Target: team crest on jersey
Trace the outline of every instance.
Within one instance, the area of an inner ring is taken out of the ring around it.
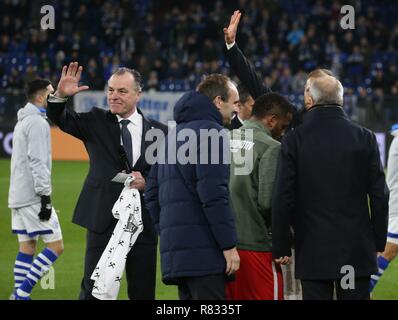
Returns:
[[[243,150],[241,149],[248,151],[252,149],[254,145],[254,142],[245,140],[231,140],[230,142],[231,152],[236,152],[239,150]]]

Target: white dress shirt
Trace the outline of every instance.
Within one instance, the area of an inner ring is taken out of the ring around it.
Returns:
[[[132,165],[133,167],[141,154],[141,144],[143,125],[143,119],[136,109],[134,113],[129,117],[127,118],[123,118],[118,115],[116,115],[119,122],[120,127],[121,129],[121,120],[130,120],[130,122],[127,127],[131,135],[132,139],[132,148],[133,152],[132,159]],[[123,145],[122,140],[120,136],[121,145]]]
[[[229,50],[235,45],[235,40],[234,42],[230,44],[226,43],[225,43],[228,51]]]

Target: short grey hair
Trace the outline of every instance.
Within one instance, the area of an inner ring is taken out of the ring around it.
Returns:
[[[143,87],[141,74],[136,70],[125,67],[119,67],[112,75],[112,76],[117,75],[117,76],[122,75],[126,73],[130,73],[133,77],[134,79],[134,88],[137,92],[141,92]]]
[[[344,88],[339,80],[332,76],[323,76],[325,77],[316,78],[312,79],[309,88],[309,93],[312,99],[314,104],[336,104],[342,106],[343,104]]]

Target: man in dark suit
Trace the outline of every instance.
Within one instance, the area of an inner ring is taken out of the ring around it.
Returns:
[[[237,76],[252,99],[256,99],[263,94],[271,92],[271,90],[264,82],[261,76],[255,71],[255,67],[253,65],[244,55],[237,45],[236,40],[237,30],[241,16],[240,10],[236,10],[232,16],[228,27],[223,29],[225,42],[226,45],[225,56],[232,70]]]
[[[388,209],[388,193],[375,135],[371,131],[351,122],[343,110],[343,87],[338,80],[319,71],[315,71],[309,75],[304,94],[305,105],[308,111],[301,126],[285,135],[282,141],[281,159],[278,168],[272,208],[273,255],[276,260],[286,263],[291,251],[289,228],[293,225],[296,265],[296,278],[301,279],[304,299],[332,299],[335,288],[338,299],[369,299],[369,284],[370,276],[377,271],[377,252],[383,251],[386,242]]]
[[[263,94],[271,92],[271,90],[265,83],[262,77],[257,73],[253,64],[246,58],[236,42],[237,30],[241,16],[241,12],[237,9],[231,17],[229,26],[223,29],[225,42],[226,45],[225,56],[231,68],[246,89],[252,101],[252,105],[257,98]],[[287,131],[300,125],[302,121],[303,114],[305,113],[305,109],[299,110],[294,109],[293,118]],[[232,121],[236,126],[237,119],[234,121],[235,117]],[[241,98],[241,91],[238,92]],[[330,71],[323,70],[328,73],[330,73]]]
[[[135,178],[130,186],[141,191],[142,214],[144,229],[129,253],[125,266],[128,286],[128,295],[130,299],[155,299],[156,265],[156,253],[157,239],[150,216],[144,208],[142,193],[145,188],[145,180],[150,168],[144,156],[150,142],[145,139],[146,133],[154,127],[166,132],[166,126],[159,123],[145,118],[137,106],[140,97],[141,87],[141,76],[137,71],[125,68],[121,68],[111,76],[108,82],[108,90],[107,97],[110,111],[94,108],[88,113],[78,113],[69,110],[65,107],[67,98],[83,90],[87,90],[88,86],[79,86],[82,69],[75,61],[68,66],[63,66],[62,75],[56,92],[48,97],[48,117],[64,131],[83,141],[90,158],[90,168],[74,212],[73,222],[87,229],[87,242],[84,275],[81,286],[80,299],[93,299],[92,290],[94,282],[90,278],[111,236],[117,221],[113,216],[111,210],[124,185],[110,181],[117,173],[126,169],[126,160],[132,168],[132,174]],[[120,144],[125,148],[127,160],[120,156]]]

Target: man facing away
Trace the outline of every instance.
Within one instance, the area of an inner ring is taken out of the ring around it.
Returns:
[[[61,231],[57,215],[51,204],[51,167],[52,163],[51,154],[51,142],[50,127],[46,119],[47,96],[54,91],[50,81],[42,79],[35,79],[27,84],[26,91],[28,103],[18,111],[18,121],[13,132],[13,148],[11,160],[11,172],[8,205],[12,212],[12,232],[17,234],[19,243],[19,252],[16,258],[14,269],[15,290],[10,298],[18,300],[30,300],[31,290],[62,253],[64,249]],[[39,236],[46,244],[45,249],[33,260]]]
[[[180,300],[225,299],[225,286],[226,278],[234,274],[239,269],[239,258],[236,248],[236,233],[235,224],[229,205],[229,166],[225,158],[229,151],[229,142],[226,130],[222,130],[222,125],[229,124],[234,107],[239,101],[238,91],[228,77],[218,74],[208,75],[198,86],[197,90],[186,93],[176,104],[174,111],[174,118],[177,124],[174,134],[178,137],[182,135],[184,139],[166,139],[159,152],[164,158],[158,158],[158,163],[154,164],[149,175],[145,196],[146,205],[153,219],[156,228],[160,235],[160,247],[162,278],[165,283],[178,286]],[[186,135],[189,136],[189,158],[198,160],[186,163],[178,156],[185,145]],[[215,140],[204,137],[205,132],[216,134]],[[219,161],[212,161],[215,155]],[[177,157],[173,156],[173,152],[177,152]]]
[[[238,234],[238,243],[237,247],[241,262],[235,281],[227,283],[227,294],[229,299],[238,300],[283,300],[283,289],[282,272],[279,264],[274,264],[271,251],[272,245],[271,218],[271,201],[276,169],[280,151],[280,142],[276,140],[280,138],[291,120],[294,107],[282,96],[276,93],[267,93],[257,98],[254,104],[250,120],[245,121],[240,129],[232,131],[232,152],[241,152],[247,155],[250,151],[254,156],[243,156],[246,162],[252,162],[252,169],[250,173],[238,174],[237,169],[243,165],[248,166],[248,164],[235,161],[235,157],[232,157],[230,185],[231,201]]]
[[[276,180],[272,214],[273,248],[273,258],[280,259],[291,255],[289,233],[291,224],[294,230],[294,245],[296,253],[296,278],[301,279],[303,299],[333,299],[334,288],[338,299],[369,299],[369,276],[377,271],[377,252],[383,251],[386,242],[388,210],[388,193],[375,135],[370,131],[351,122],[343,111],[343,87],[336,78],[318,70],[309,75],[304,93],[305,105],[308,111],[304,118],[303,124],[285,136],[282,141],[281,154]]]

